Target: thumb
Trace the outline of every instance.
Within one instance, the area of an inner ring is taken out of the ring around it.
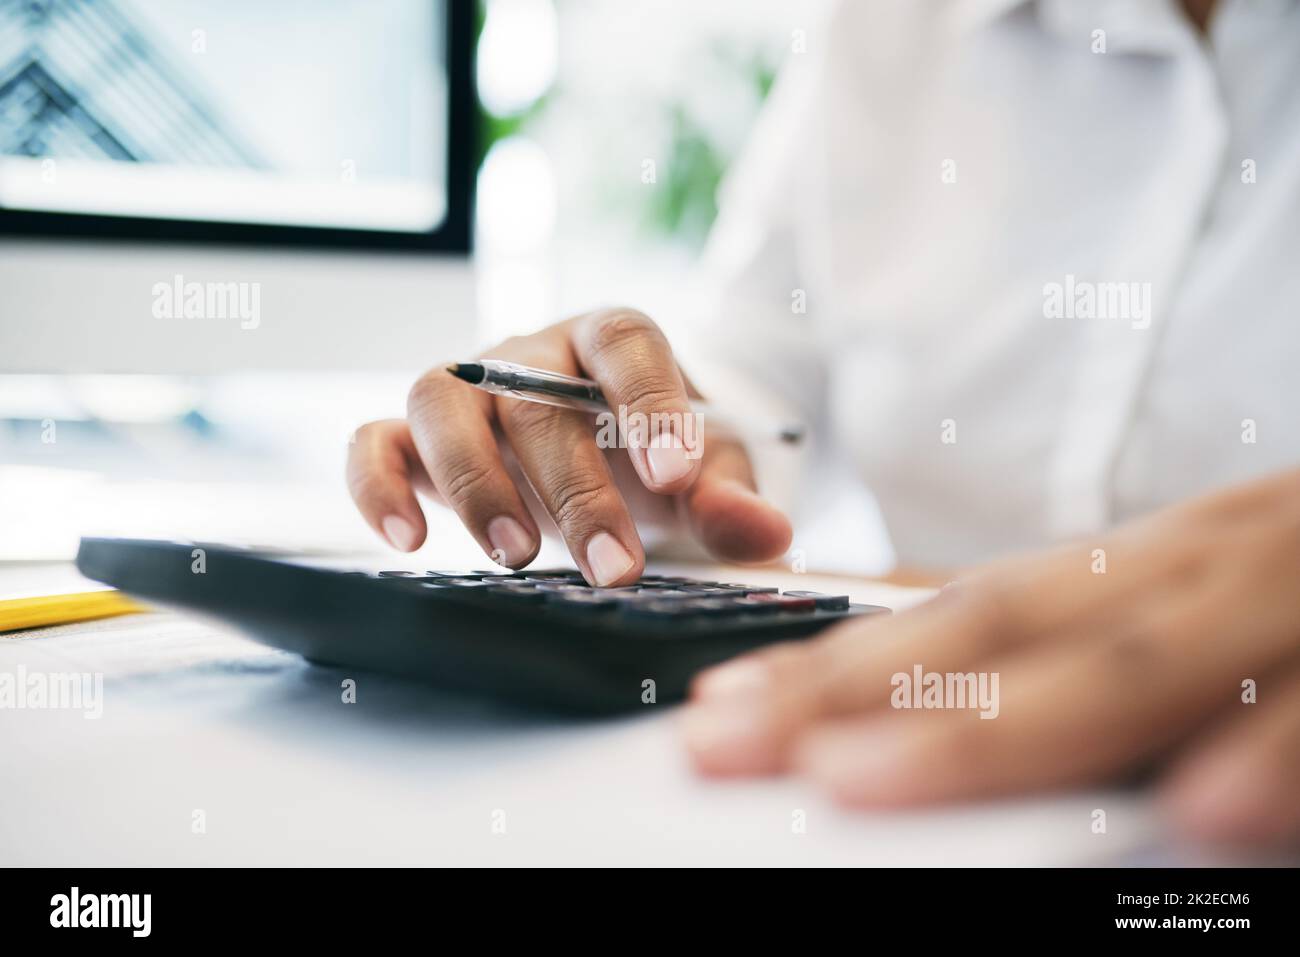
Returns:
[[[736,441],[716,439],[707,442],[699,475],[695,483],[680,496],[687,519],[697,538],[712,555],[723,560],[747,562],[769,561],[778,557],[788,549],[792,539],[792,527],[785,515],[758,495],[749,458],[743,446]]]

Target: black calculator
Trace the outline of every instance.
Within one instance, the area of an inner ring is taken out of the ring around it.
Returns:
[[[517,571],[396,570],[373,573],[315,567],[284,556],[213,544],[83,537],[76,562],[82,574],[147,600],[192,609],[228,620],[259,641],[328,666],[397,675],[516,704],[562,712],[613,713],[684,698],[692,675],[711,665],[765,644],[807,637],[848,618],[890,612],[886,607],[850,603],[849,596],[648,574],[633,586],[590,588],[578,571],[563,569]]]

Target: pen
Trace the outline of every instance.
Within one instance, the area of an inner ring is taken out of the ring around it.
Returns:
[[[614,415],[597,382],[592,380],[570,376],[500,360],[483,359],[446,366],[448,372],[471,385],[495,395],[598,414]],[[705,403],[692,401],[691,411],[739,436],[770,437],[787,444],[797,444],[803,441],[805,430],[801,424],[764,424],[758,427],[740,423]]]

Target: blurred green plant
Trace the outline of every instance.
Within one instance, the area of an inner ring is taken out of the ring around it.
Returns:
[[[717,192],[722,179],[734,156],[712,133],[695,119],[684,98],[648,105],[648,109],[664,117],[668,133],[665,161],[657,167],[657,190],[627,189],[625,178],[595,191],[606,198],[609,208],[625,210],[648,235],[699,248],[717,216]],[[713,44],[703,55],[714,58],[714,66],[739,78],[742,90],[748,84],[753,95],[750,104],[756,112],[769,93],[777,73],[777,58],[769,51],[743,51],[724,41]],[[552,90],[515,115],[499,116],[489,112],[479,101],[479,167],[494,144],[529,130],[553,101],[564,96],[563,90]],[[481,36],[486,13],[479,3],[477,36]]]
[[[667,111],[669,135],[666,169],[661,171],[659,189],[648,191],[643,221],[650,232],[675,239],[697,248],[702,243],[717,215],[717,191],[727,168],[735,157],[726,152],[709,131],[697,122],[683,101],[664,103],[661,108]],[[760,54],[740,55],[728,46],[715,46],[711,53],[728,69],[752,85],[756,105],[762,104],[769,92],[776,76],[776,65]]]
[[[543,110],[548,98],[545,94],[519,114],[502,117],[487,110],[475,90],[478,119],[478,135],[476,168],[481,170],[485,158],[494,144],[522,132]],[[476,5],[475,47],[480,42],[486,19],[486,4],[480,1]]]

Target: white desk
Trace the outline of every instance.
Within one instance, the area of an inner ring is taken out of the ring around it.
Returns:
[[[341,703],[340,672],[320,669],[188,615],[164,613],[65,626],[0,639],[0,670],[103,672],[105,711],[98,721],[72,711],[0,710],[0,795],[0,864],[42,865],[667,864],[1026,865],[1168,860],[1158,824],[1143,798],[1117,793],[1087,794],[936,812],[883,815],[848,814],[830,807],[798,780],[716,783],[695,778],[685,764],[671,707],[656,704],[632,719],[591,723],[559,722],[518,714],[373,676],[359,675],[357,704]],[[915,601],[918,593],[856,582],[854,599],[884,604]],[[728,577],[829,590],[826,580],[743,570]],[[1091,811],[1107,809],[1107,834],[1091,833]],[[806,834],[792,832],[794,811],[806,812]],[[205,812],[206,833],[191,830],[195,810]],[[0,593],[16,573],[0,565]]]

